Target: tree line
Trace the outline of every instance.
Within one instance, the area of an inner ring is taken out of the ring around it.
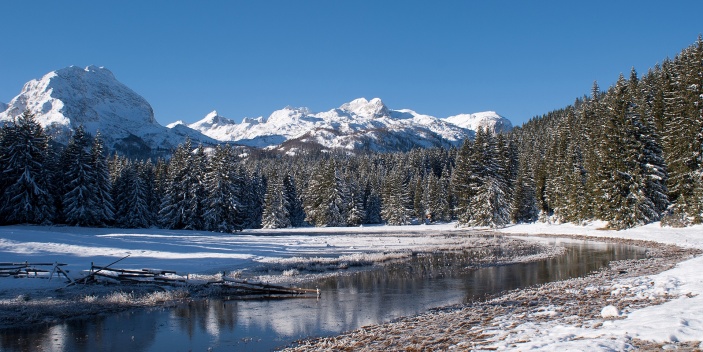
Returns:
[[[293,155],[249,150],[225,144],[213,147],[193,146],[189,140],[177,148],[168,160],[136,160],[114,155],[108,157],[99,135],[91,136],[79,126],[65,148],[52,143],[29,111],[0,128],[0,191],[0,224],[64,224],[81,226],[154,227],[232,232],[248,228],[280,228],[306,226],[353,226],[384,223],[394,225],[454,221],[463,226],[501,227],[511,223],[542,221],[582,223],[594,220],[606,220],[609,228],[623,229],[658,221],[665,225],[682,226],[703,222],[703,41],[700,37],[693,45],[639,77],[634,69],[603,92],[595,83],[590,96],[578,97],[572,105],[534,118],[509,133],[497,134],[481,129],[457,148],[415,149],[407,152],[350,154],[342,152],[308,151]]]

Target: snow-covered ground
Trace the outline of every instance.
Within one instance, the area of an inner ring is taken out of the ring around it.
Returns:
[[[662,343],[675,342],[703,342],[703,257],[699,256],[678,264],[672,269],[653,276],[622,280],[614,285],[611,294],[616,297],[621,291],[626,290],[643,297],[672,296],[677,297],[662,304],[651,306],[624,314],[620,313],[615,319],[607,319],[598,327],[557,326],[551,322],[531,323],[522,324],[515,327],[514,331],[524,331],[512,342],[514,348],[520,350],[540,349],[559,350],[580,350],[584,351],[599,350],[621,350],[629,339],[634,338]],[[582,226],[563,224],[556,225],[540,223],[525,225],[518,225],[500,230],[504,233],[537,234],[571,234],[597,237],[620,238],[652,241],[685,247],[703,249],[703,226],[696,226],[685,228],[663,228],[657,223],[622,231],[612,231],[602,230],[604,224],[598,223]],[[506,347],[501,343],[496,343],[496,347]],[[698,344],[698,348],[703,348],[703,344]],[[608,316],[607,308],[603,315]],[[549,309],[545,307],[547,314]]]

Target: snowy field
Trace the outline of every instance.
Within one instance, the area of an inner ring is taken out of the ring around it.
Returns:
[[[458,229],[452,224],[428,226],[333,228],[315,228],[284,230],[253,230],[231,235],[225,235],[194,231],[99,229],[66,227],[16,226],[0,227],[0,262],[59,262],[68,264],[65,268],[76,274],[90,267],[91,262],[104,265],[128,255],[119,268],[155,268],[173,270],[183,273],[209,273],[247,269],[262,263],[290,260],[297,257],[332,257],[360,255],[367,253],[401,253],[410,251],[459,248],[467,245],[466,229]],[[484,347],[501,350],[626,350],[633,339],[652,341],[663,345],[687,343],[703,349],[703,279],[703,256],[679,262],[674,268],[655,275],[616,279],[597,287],[587,287],[583,292],[607,290],[610,297],[634,297],[652,302],[647,307],[625,309],[617,304],[603,307],[601,315],[587,321],[565,318],[555,319],[527,319],[533,316],[559,317],[559,309],[554,306],[531,307],[528,314],[497,317],[492,328],[484,327],[483,334],[492,336]],[[540,224],[515,225],[497,232],[504,234],[580,235],[653,241],[690,248],[703,249],[703,225],[680,229],[662,228],[655,224],[624,231],[601,230],[604,224],[596,223],[585,226]],[[40,289],[50,285],[65,285],[59,281],[0,278],[0,297],[12,296],[19,290]],[[446,319],[441,313],[428,313],[429,324]],[[306,348],[325,349],[320,346],[313,345]],[[461,350],[468,345],[456,344]]]

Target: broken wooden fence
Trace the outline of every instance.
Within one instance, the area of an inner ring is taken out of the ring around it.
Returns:
[[[58,277],[63,276],[69,281],[73,281],[65,270],[60,267],[65,266],[68,264],[55,262],[56,263],[34,263],[26,261],[22,263],[0,262],[0,277],[31,278],[48,278],[49,280],[56,274]]]

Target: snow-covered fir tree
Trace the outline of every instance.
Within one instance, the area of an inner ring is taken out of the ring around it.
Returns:
[[[231,233],[231,232],[240,231],[244,228],[244,211],[242,203],[242,196],[244,189],[242,176],[238,173],[236,168],[232,167],[235,163],[232,150],[230,146],[217,146],[210,160],[208,170],[205,176],[205,180],[208,191],[208,202],[207,209],[204,215],[206,228],[211,231]]]
[[[62,198],[64,220],[68,225],[85,226],[98,226],[103,224],[102,218],[103,210],[98,207],[98,196],[100,192],[96,184],[96,172],[94,168],[91,150],[92,139],[81,125],[74,132],[63,154],[62,161],[64,168],[64,175],[65,191]]]
[[[191,190],[194,186],[194,180],[191,174],[191,153],[192,147],[189,139],[184,144],[179,146],[175,151],[169,162],[167,178],[164,187],[164,193],[159,213],[159,219],[163,227],[173,229],[182,229],[187,227],[190,218],[188,215],[190,208],[191,201],[189,198],[191,194]]]
[[[475,226],[503,227],[509,223],[509,201],[507,196],[505,176],[497,158],[498,151],[495,137],[489,132],[480,128],[477,133],[472,152],[471,162],[475,165],[473,174],[475,175],[468,184],[473,195],[470,201],[471,214],[470,220],[466,223],[460,221],[460,224]]]
[[[262,217],[262,227],[271,229],[278,228],[289,228],[291,225],[288,200],[284,193],[282,177],[272,173],[267,179],[267,189],[264,202],[264,209]]]
[[[410,192],[408,186],[407,176],[403,169],[397,168],[385,176],[383,188],[381,210],[381,216],[387,225],[407,225],[411,223],[414,214]]]
[[[117,225],[121,227],[132,228],[145,228],[151,226],[150,212],[147,191],[147,187],[139,172],[139,166],[137,162],[128,161],[119,169],[119,175],[116,179],[114,185],[116,197],[115,196],[116,213],[115,220]]]
[[[95,210],[97,214],[97,223],[102,226],[110,224],[114,219],[115,213],[112,195],[112,183],[109,172],[108,164],[102,139],[99,131],[94,138],[91,149],[91,162],[95,177],[94,178],[96,192],[95,197]]]
[[[318,227],[334,227],[346,225],[345,212],[345,206],[347,203],[344,198],[345,194],[345,188],[342,180],[338,173],[335,160],[330,160],[321,162],[311,179],[307,190],[304,204],[306,215],[306,221]]]
[[[298,193],[294,178],[288,171],[283,178],[283,193],[288,209],[291,226],[296,227],[304,226],[305,221],[305,214],[302,202]]]
[[[53,210],[51,196],[47,182],[48,178],[46,166],[46,161],[48,154],[48,138],[41,127],[29,111],[26,111],[12,123],[3,126],[0,135],[0,159],[2,166],[0,174],[0,190],[3,194],[0,198],[0,224],[27,223],[38,224],[51,222],[53,215]]]

